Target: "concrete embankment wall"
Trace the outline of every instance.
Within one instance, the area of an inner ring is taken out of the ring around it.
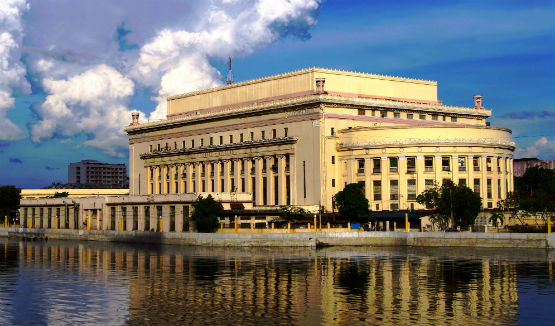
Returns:
[[[209,246],[264,247],[305,247],[328,246],[387,246],[458,247],[523,248],[555,248],[555,234],[527,233],[459,233],[425,232],[341,232],[306,233],[253,234],[193,233],[182,233],[172,232],[164,233],[133,231],[110,231],[106,230],[96,231],[57,229],[31,229],[1,228],[0,236],[7,237],[11,235],[38,237],[46,237],[50,239],[58,239],[104,241],[173,244]]]

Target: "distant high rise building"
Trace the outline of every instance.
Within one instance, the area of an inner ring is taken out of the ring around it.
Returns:
[[[94,160],[83,160],[79,162],[70,163],[68,167],[68,184],[75,184],[95,186],[102,186],[119,187],[123,188],[127,187],[127,172],[125,164],[115,164],[105,163]]]
[[[528,168],[534,167],[538,167],[550,169],[555,169],[555,160],[540,160],[537,158],[523,158],[519,159],[514,159],[514,177],[522,177],[525,173]]]

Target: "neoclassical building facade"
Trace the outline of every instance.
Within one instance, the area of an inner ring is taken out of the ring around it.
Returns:
[[[372,211],[391,211],[423,208],[416,201],[416,196],[426,189],[447,179],[466,185],[481,195],[484,208],[496,208],[513,188],[513,152],[515,147],[508,129],[490,126],[486,120],[492,113],[482,105],[482,96],[474,95],[472,107],[445,106],[437,97],[437,82],[317,68],[311,68],[169,97],[167,101],[167,120],[139,123],[138,114],[134,114],[132,124],[124,128],[129,136],[130,160],[130,196],[141,196],[192,193],[229,193],[231,197],[250,193],[254,209],[296,204],[311,209],[322,207],[327,211],[333,211],[332,197],[348,183],[362,183]]]

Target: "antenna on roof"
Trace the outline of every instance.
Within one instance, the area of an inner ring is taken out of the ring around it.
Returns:
[[[231,57],[228,57],[228,74],[226,78],[226,84],[228,84],[228,85],[233,83],[233,76],[231,66]]]

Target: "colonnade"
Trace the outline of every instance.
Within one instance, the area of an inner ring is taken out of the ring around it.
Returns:
[[[255,205],[288,205],[295,204],[295,180],[294,176],[295,154],[279,154],[275,155],[203,161],[199,161],[180,163],[172,163],[147,166],[148,194],[194,193],[203,192],[229,192],[233,193],[244,192],[252,193]]]
[[[342,160],[344,168],[341,174],[344,183],[364,183],[366,196],[370,202],[372,210],[383,210],[410,209],[414,208],[416,196],[436,184],[441,185],[445,179],[450,179],[456,184],[464,182],[466,186],[478,193],[482,199],[484,208],[497,208],[501,200],[506,199],[507,193],[514,190],[513,169],[513,157],[507,157],[480,155],[408,155],[406,156],[374,156],[358,158],[351,158]],[[396,161],[396,167],[391,166],[391,159]],[[362,160],[364,161],[362,170],[359,168]],[[424,165],[426,159],[428,164]]]

